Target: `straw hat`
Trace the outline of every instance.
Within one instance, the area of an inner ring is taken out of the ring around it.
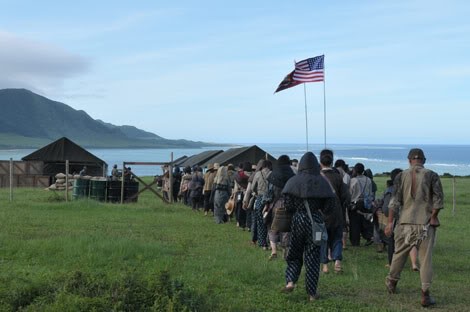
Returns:
[[[225,204],[226,212],[229,215],[231,215],[235,207],[235,203],[233,199],[229,199]]]

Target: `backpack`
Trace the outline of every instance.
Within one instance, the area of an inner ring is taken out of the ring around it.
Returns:
[[[372,203],[372,199],[371,195],[365,196],[365,190],[367,186],[367,179],[366,182],[363,188],[360,196],[356,202],[353,202],[350,209],[353,211],[355,210],[368,213],[372,212],[372,207],[373,207]],[[360,185],[361,187],[361,185],[358,179],[359,186]]]

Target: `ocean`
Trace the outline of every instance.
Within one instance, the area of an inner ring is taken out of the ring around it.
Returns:
[[[343,144],[330,144],[326,147],[334,151],[335,160],[342,159],[351,166],[359,162],[363,163],[365,167],[371,169],[373,173],[389,172],[395,168],[408,168],[408,163],[406,158],[410,148],[419,147],[423,149],[427,159],[425,166],[441,175],[448,174],[462,176],[470,175],[470,145],[424,145],[416,146],[396,144],[391,145]],[[169,162],[173,152],[173,160],[183,156],[190,156],[208,150],[228,149],[228,147],[219,147],[215,146],[209,148],[183,149],[88,149],[91,153],[104,160],[110,168],[115,164],[122,168],[122,162]],[[259,143],[258,146],[276,158],[283,154],[289,155],[291,159],[300,159],[305,152],[306,148],[305,144],[267,144]],[[18,160],[34,151],[34,149],[15,149],[11,150],[0,150],[0,160]],[[150,176],[162,174],[160,166],[133,166],[132,170],[138,175]],[[324,144],[310,144],[308,148],[318,156],[320,151],[324,148]],[[245,146],[253,144],[240,144],[236,146]]]

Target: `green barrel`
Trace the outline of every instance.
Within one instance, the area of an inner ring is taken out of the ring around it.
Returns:
[[[84,198],[88,197],[89,193],[89,180],[83,179],[76,179],[74,180],[73,193],[73,198],[75,199]]]
[[[115,202],[113,203],[120,202],[121,198],[121,187],[122,181],[110,181],[109,183],[108,181],[107,192],[107,197],[109,202]]]
[[[91,180],[90,183],[90,198],[100,201],[105,201],[107,192],[107,180]]]
[[[124,201],[129,202],[137,202],[138,196],[139,187],[139,183],[137,182],[132,181],[130,182],[126,182],[124,186]]]

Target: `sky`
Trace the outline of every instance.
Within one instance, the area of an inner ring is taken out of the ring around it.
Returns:
[[[132,125],[166,138],[225,143],[305,143],[307,118],[309,143],[347,144],[470,144],[470,1],[399,0],[393,1],[191,1],[44,1],[0,0],[0,88],[24,88],[87,113],[93,118],[119,125]],[[286,75],[294,69],[294,62],[325,54],[325,81],[297,86],[274,94],[274,90]]]

